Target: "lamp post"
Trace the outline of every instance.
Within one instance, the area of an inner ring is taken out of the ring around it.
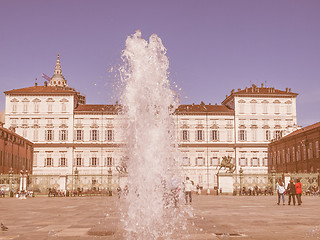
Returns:
[[[107,191],[108,189],[108,195],[111,196],[112,196],[112,191],[111,187],[112,181],[112,172],[111,168],[109,168],[108,173],[107,177],[108,175],[108,186]]]
[[[276,184],[275,177],[276,171],[273,165],[271,172],[272,174],[272,187],[273,189],[272,190],[274,194],[276,190],[275,187],[276,189],[275,184]]]
[[[12,185],[13,175],[13,171],[12,167],[10,167],[9,174],[9,196],[12,197],[13,197]]]
[[[243,186],[243,170],[241,166],[239,170],[240,178],[240,186],[239,195],[241,195],[241,193]]]
[[[75,190],[78,191],[78,180],[79,174],[78,176],[79,172],[77,168],[74,170],[75,180]]]

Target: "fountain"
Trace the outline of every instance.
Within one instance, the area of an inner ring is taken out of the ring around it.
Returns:
[[[126,47],[122,55],[123,64],[120,70],[121,80],[123,87],[121,98],[124,118],[123,137],[127,145],[126,153],[128,157],[127,163],[129,192],[127,197],[125,206],[122,210],[122,219],[125,231],[125,239],[169,239],[176,238],[181,230],[185,229],[184,211],[182,205],[183,201],[179,200],[182,194],[182,190],[179,166],[179,157],[175,133],[173,112],[178,105],[177,96],[171,88],[168,78],[168,69],[169,63],[165,48],[160,38],[153,33],[148,42],[141,37],[141,31],[135,33],[126,39]]]

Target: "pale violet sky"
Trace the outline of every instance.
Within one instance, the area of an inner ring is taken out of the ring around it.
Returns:
[[[300,94],[297,99],[298,124],[305,126],[320,121],[320,0],[223,0],[183,0],[139,1],[57,0],[53,1],[43,0],[0,0],[0,111],[4,110],[5,96],[3,91],[35,85],[33,80],[38,77],[38,84],[43,84],[42,73],[52,76],[58,52],[60,55],[63,75],[68,79],[68,84],[86,95],[87,103],[94,104],[115,103],[112,86],[115,81],[113,74],[109,73],[110,68],[119,64],[121,53],[125,46],[126,37],[134,33],[137,29],[141,30],[144,38],[148,38],[153,32],[159,35],[168,51],[170,63],[170,80],[180,88],[182,103],[221,103],[233,88],[245,88],[253,83],[257,85],[263,84],[283,90],[287,87]]]

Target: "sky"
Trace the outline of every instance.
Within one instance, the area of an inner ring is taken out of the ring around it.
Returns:
[[[62,71],[70,86],[87,96],[87,104],[113,104],[116,100],[116,94],[113,87],[117,79],[117,74],[109,69],[117,69],[121,61],[121,53],[125,46],[125,39],[140,29],[144,38],[148,39],[152,33],[158,34],[166,48],[170,63],[170,80],[173,86],[181,87],[180,96],[182,104],[216,103],[220,104],[231,90],[261,84],[283,90],[290,88],[297,93],[297,117],[299,125],[306,126],[320,121],[320,1],[314,0],[186,0],[137,1],[133,0],[104,1],[100,0],[57,0],[53,1],[41,0],[0,0],[0,111],[5,109],[5,96],[4,91],[33,86],[37,77],[38,84],[43,85],[42,73],[52,77],[58,52],[60,56]]]

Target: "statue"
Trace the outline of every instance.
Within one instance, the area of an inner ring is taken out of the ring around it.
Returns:
[[[224,156],[223,158],[222,156],[222,162],[221,160],[220,166],[216,167],[218,168],[219,167],[218,173],[216,174],[219,174],[219,172],[222,168],[226,169],[226,173],[233,173],[235,170],[235,166],[231,161],[232,159],[229,155],[228,157]]]

